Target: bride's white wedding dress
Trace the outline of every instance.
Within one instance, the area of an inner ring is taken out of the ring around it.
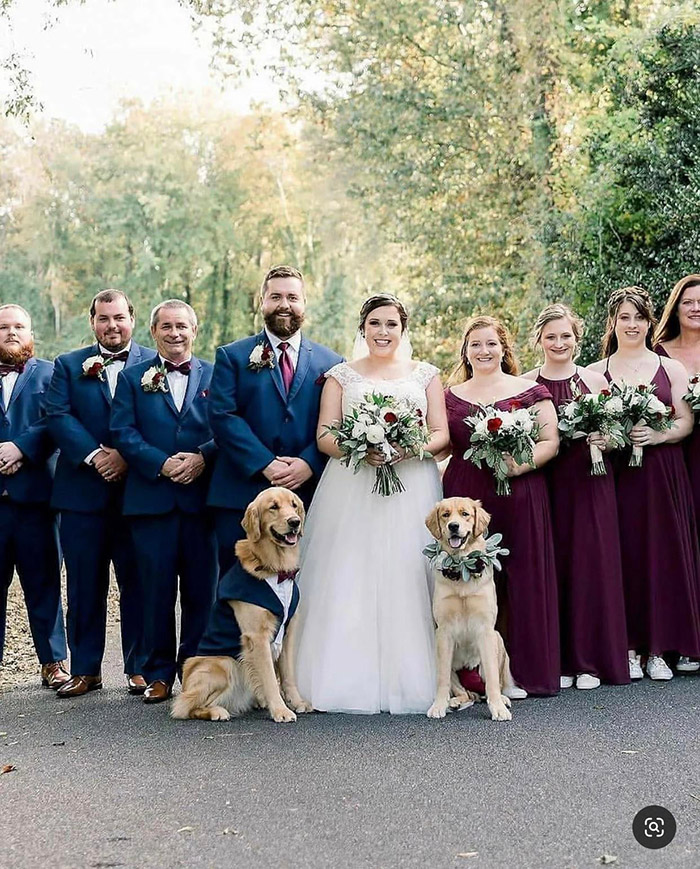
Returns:
[[[433,459],[408,459],[395,466],[406,491],[385,497],[372,493],[376,469],[363,465],[357,474],[334,459],[328,460],[307,517],[302,546],[299,585],[301,597],[297,618],[301,621],[296,667],[300,693],[318,710],[357,713],[425,713],[433,701],[435,689],[434,628],[431,607],[431,576],[421,549],[432,539],[423,522],[437,500],[442,497],[438,470]],[[412,400],[425,413],[427,409],[426,388],[439,369],[419,361],[409,376],[398,380],[368,381],[343,362],[328,372],[343,388],[343,414],[374,390]]]

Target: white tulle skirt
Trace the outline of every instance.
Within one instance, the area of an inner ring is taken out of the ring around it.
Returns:
[[[431,608],[432,578],[421,549],[432,540],[424,524],[426,516],[442,495],[438,471],[433,460],[407,460],[396,467],[406,491],[386,498],[372,493],[375,470],[364,466],[357,475],[331,458],[322,476],[308,515],[302,545],[299,585],[301,596],[298,614],[301,623],[296,666],[300,692],[317,710],[354,713],[425,713],[435,697],[434,627]]]

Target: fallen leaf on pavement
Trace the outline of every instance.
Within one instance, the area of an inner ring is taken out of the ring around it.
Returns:
[[[176,831],[179,833],[186,832],[193,832],[193,827],[189,826],[185,826],[180,828]]]
[[[465,852],[457,853],[456,855],[457,857],[466,858],[478,857],[478,852],[474,851],[469,851],[471,852]]]
[[[16,767],[14,765],[8,764],[3,766],[0,770],[0,775],[6,774],[11,772],[16,771]]]
[[[603,865],[607,865],[616,863],[619,858],[615,855],[603,854],[597,861]]]

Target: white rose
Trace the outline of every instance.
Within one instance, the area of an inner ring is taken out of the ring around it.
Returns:
[[[574,417],[578,414],[578,408],[575,402],[569,402],[564,408],[563,415],[571,420]]]
[[[487,434],[488,429],[487,428],[487,419],[482,418],[475,424],[474,429],[474,433],[479,435],[483,435]]]
[[[385,432],[383,426],[379,424],[368,425],[366,431],[366,438],[369,443],[376,445],[383,443],[385,436]]]
[[[361,437],[367,433],[367,424],[358,420],[354,425],[352,431],[352,438],[356,439]]]
[[[609,399],[604,405],[606,412],[612,415],[616,415],[622,413],[624,408],[622,399],[618,396]]]
[[[262,360],[263,350],[264,349],[262,344],[257,344],[254,348],[249,357],[249,361],[254,364],[260,364]]]
[[[156,370],[155,368],[151,367],[143,374],[141,381],[141,386],[147,386],[151,384],[155,376]]]
[[[509,411],[504,411],[497,415],[502,419],[502,428],[505,429],[513,428],[516,422],[516,419],[513,413]]]
[[[84,374],[87,374],[90,369],[95,365],[104,365],[104,359],[100,355],[96,355],[87,358],[82,365],[82,370]]]
[[[692,386],[691,393],[695,398],[700,398],[700,381]]]
[[[653,413],[666,413],[668,409],[666,405],[661,401],[656,396],[652,395],[649,400],[649,410]]]

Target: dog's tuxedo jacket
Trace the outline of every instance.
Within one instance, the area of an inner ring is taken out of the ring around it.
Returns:
[[[252,576],[236,561],[233,566],[220,580],[217,592],[217,599],[211,612],[208,625],[197,651],[198,656],[227,656],[238,659],[242,651],[241,640],[241,632],[232,608],[226,601],[240,601],[250,603],[266,609],[277,617],[277,635],[282,624],[286,628],[297,608],[299,600],[299,591],[295,580],[291,578],[283,581],[292,585],[288,612],[285,619],[285,608],[279,597],[264,578],[258,579]]]

